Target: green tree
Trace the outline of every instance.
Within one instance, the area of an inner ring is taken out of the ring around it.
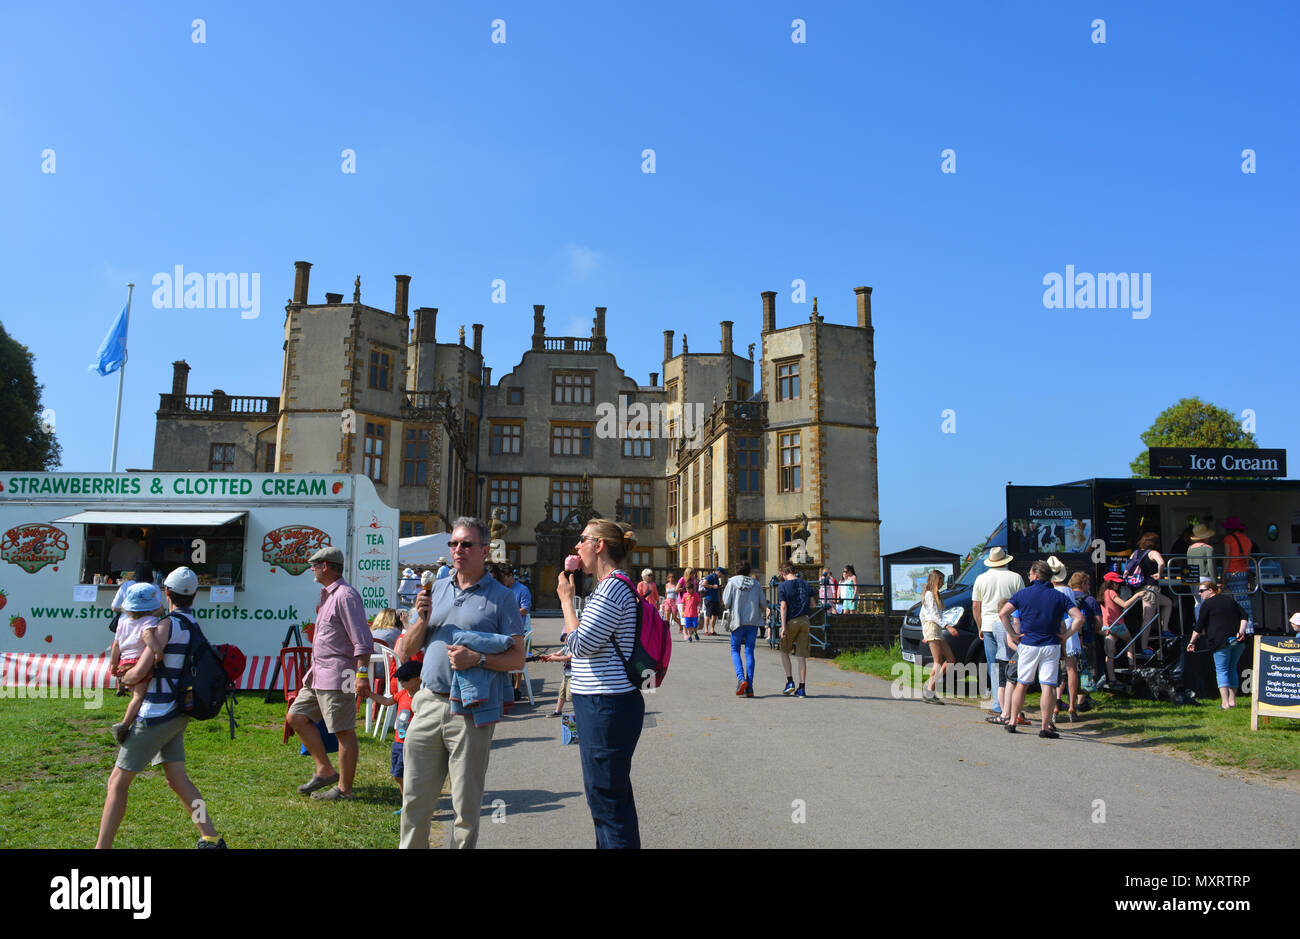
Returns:
[[[52,422],[42,417],[41,386],[36,382],[33,355],[26,347],[9,336],[0,323],[0,470],[42,471],[56,467],[60,462],[61,450],[53,431]]]
[[[1240,420],[1229,411],[1193,397],[1181,399],[1158,416],[1150,428],[1141,435],[1142,442],[1148,447],[1206,447],[1255,448],[1257,444],[1254,434],[1243,431]],[[1144,449],[1129,465],[1134,478],[1150,478],[1148,454]]]

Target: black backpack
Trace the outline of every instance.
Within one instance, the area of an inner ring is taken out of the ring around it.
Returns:
[[[224,705],[229,715],[231,738],[234,738],[235,723],[233,709],[232,683],[226,667],[226,658],[230,647],[224,646],[218,650],[210,644],[195,621],[174,611],[169,616],[184,622],[190,634],[178,681],[173,683],[174,699],[180,711],[195,720],[207,720],[218,716]]]

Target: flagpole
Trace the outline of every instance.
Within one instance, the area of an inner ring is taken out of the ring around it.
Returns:
[[[121,409],[123,393],[124,375],[127,362],[127,353],[124,347],[122,364],[119,370],[119,383],[117,393],[116,409],[113,436],[111,464],[111,472],[115,473],[117,457]],[[128,298],[125,334],[129,334],[129,318],[131,301],[134,284],[128,282]]]

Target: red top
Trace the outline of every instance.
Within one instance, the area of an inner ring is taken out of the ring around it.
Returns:
[[[1240,532],[1233,532],[1224,539],[1227,573],[1245,573],[1248,569],[1248,559],[1250,551],[1250,539]]]
[[[637,583],[636,588],[637,594],[643,598],[648,599],[656,608],[659,604],[659,596],[656,583],[642,581]]]
[[[407,729],[413,712],[412,707],[411,695],[403,687],[393,696],[398,709],[395,721],[395,734],[394,741],[398,743],[404,743]]]

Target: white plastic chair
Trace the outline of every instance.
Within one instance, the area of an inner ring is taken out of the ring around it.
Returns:
[[[390,679],[400,664],[393,650],[387,646],[375,645],[376,651],[371,658],[372,688],[377,692],[381,691],[386,696],[390,696]],[[376,708],[373,721],[374,732],[373,736],[382,738],[395,722],[396,710],[393,706],[380,705],[368,700],[365,705],[365,733],[372,733],[372,705]],[[377,667],[382,667],[384,672],[382,684],[377,671]]]
[[[525,662],[522,669],[509,672],[509,676],[522,675],[521,681],[526,693],[531,707],[535,706],[535,702],[528,673],[527,664],[527,658],[531,653],[531,640],[532,632],[530,628],[524,635],[525,643]]]

